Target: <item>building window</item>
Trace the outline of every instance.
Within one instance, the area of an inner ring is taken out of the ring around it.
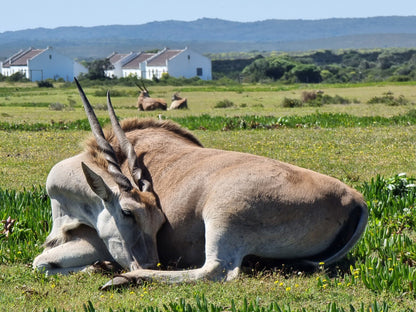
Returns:
[[[201,68],[197,68],[196,71],[197,76],[202,76],[203,74],[203,69]]]
[[[187,57],[189,61],[191,57],[191,56],[189,54]]]
[[[50,53],[49,57],[50,61],[52,59],[52,55]]]

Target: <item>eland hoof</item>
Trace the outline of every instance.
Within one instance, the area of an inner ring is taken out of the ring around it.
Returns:
[[[118,288],[126,287],[132,284],[136,284],[137,283],[136,280],[133,279],[126,276],[121,275],[117,275],[112,279],[100,288],[100,290],[106,291]]]

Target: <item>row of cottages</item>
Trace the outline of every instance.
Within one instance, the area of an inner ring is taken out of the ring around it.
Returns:
[[[38,49],[30,48],[26,50],[21,50],[4,61],[0,63],[0,68],[2,76],[10,76],[18,72],[25,74],[26,78],[32,81],[39,81],[47,79],[52,79],[56,80],[61,78],[67,81],[73,81],[73,78],[82,73],[87,73],[88,69],[79,63],[65,56],[58,53],[51,47],[47,47],[46,49]]]
[[[111,54],[108,58],[111,64],[111,68],[106,71],[106,76],[119,78],[123,77],[136,76],[137,78],[150,79],[156,78],[160,79],[164,73],[168,73],[170,76],[179,78],[180,77],[189,78],[198,77],[204,80],[212,80],[212,67],[210,59],[188,48],[181,50],[175,50],[166,48],[157,53],[133,52],[125,54],[115,53]]]

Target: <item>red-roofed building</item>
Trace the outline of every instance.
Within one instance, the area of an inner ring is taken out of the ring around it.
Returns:
[[[157,53],[147,53],[141,52],[137,53],[123,54],[114,53],[108,57],[113,67],[106,71],[106,75],[110,77],[122,77],[135,76],[139,78],[150,79],[156,78],[160,79],[164,73],[168,73],[170,76],[179,78],[180,77],[189,78],[198,77],[204,80],[212,80],[212,67],[210,59],[202,55],[187,48],[180,50],[164,49]]]
[[[87,73],[88,71],[85,67],[69,58],[58,53],[51,47],[48,47],[45,49],[38,49],[30,48],[26,50],[21,50],[4,61],[0,63],[0,68],[2,76],[10,76],[18,72],[23,73],[30,81],[38,81],[48,79],[52,79],[56,80],[62,78],[66,81],[71,81],[81,73]]]

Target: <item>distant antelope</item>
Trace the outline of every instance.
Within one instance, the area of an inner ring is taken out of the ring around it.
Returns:
[[[137,106],[140,111],[144,111],[155,110],[159,109],[162,110],[166,110],[167,108],[167,103],[164,99],[160,98],[152,98],[149,96],[149,92],[145,86],[143,80],[142,83],[143,87],[138,84],[136,84],[140,90],[140,94],[138,98]]]
[[[177,92],[173,94],[172,98],[172,102],[169,108],[169,110],[178,109],[186,109],[188,108],[187,103],[187,98],[184,98],[180,97],[178,92]]]

